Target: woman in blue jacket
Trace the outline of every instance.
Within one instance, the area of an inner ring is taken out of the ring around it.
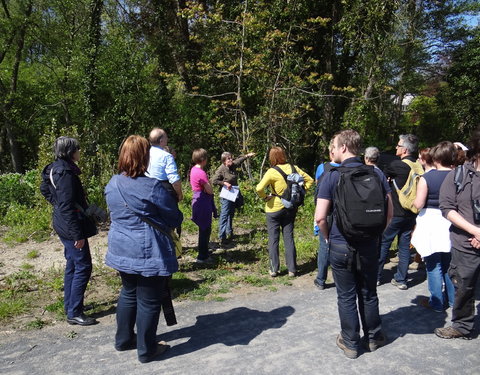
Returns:
[[[53,226],[64,246],[64,255],[66,259],[66,265],[64,279],[64,306],[68,323],[84,326],[95,324],[96,320],[84,314],[84,295],[92,270],[92,261],[89,247],[88,238],[97,233],[95,225],[88,221],[82,212],[88,207],[82,185],[79,176],[81,172],[77,164],[80,157],[80,148],[79,143],[76,139],[62,136],[57,139],[54,144],[55,161],[45,167],[42,173],[42,182],[40,188],[42,194],[53,206]]]
[[[179,269],[170,232],[181,224],[183,217],[172,194],[163,187],[162,182],[145,176],[149,161],[149,142],[141,136],[134,135],[128,137],[121,148],[118,165],[119,174],[112,177],[105,189],[106,198],[111,218],[111,224],[108,236],[108,251],[106,257],[106,264],[120,272],[122,286],[116,310],[117,328],[115,339],[115,348],[120,351],[137,348],[138,360],[143,363],[150,362],[164,352],[169,347],[164,343],[156,343],[156,332],[162,303],[168,292],[168,282],[171,275]],[[137,335],[133,331],[136,324]]]

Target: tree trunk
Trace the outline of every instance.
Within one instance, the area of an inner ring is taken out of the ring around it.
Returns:
[[[7,141],[9,146],[13,170],[18,173],[24,173],[20,149],[16,138],[14,121],[10,113],[15,103],[15,97],[17,90],[18,77],[21,60],[25,42],[26,30],[27,32],[29,18],[32,12],[32,3],[30,2],[26,5],[25,15],[25,19],[18,31],[17,35],[15,56],[10,81],[10,85],[6,97],[8,98],[3,105],[4,129]]]

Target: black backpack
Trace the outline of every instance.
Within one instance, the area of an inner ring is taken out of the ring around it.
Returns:
[[[357,167],[337,167],[332,170],[338,170],[340,174],[334,198],[334,213],[337,225],[340,231],[347,241],[354,242],[378,238],[382,233],[386,225],[387,211],[387,201],[385,197],[385,192],[380,178],[374,170],[373,166],[362,165]]]
[[[296,170],[293,164],[291,166],[292,172],[287,176],[283,170],[277,166],[272,167],[280,173],[285,180],[287,187],[281,196],[273,194],[280,197],[283,204],[285,208],[290,209],[295,209],[304,204],[305,195],[306,193],[304,185],[304,178]]]

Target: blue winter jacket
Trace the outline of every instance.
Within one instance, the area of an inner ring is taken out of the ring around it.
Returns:
[[[183,217],[176,201],[172,196],[162,185],[161,181],[143,176],[132,178],[122,175],[114,175],[106,187],[105,191],[107,204],[110,210],[111,224],[108,236],[108,251],[106,257],[106,264],[116,270],[130,274],[139,274],[145,277],[160,276],[168,276],[177,271],[178,267],[173,241],[167,233],[181,224]],[[159,231],[139,218],[144,216],[159,226],[164,231]]]

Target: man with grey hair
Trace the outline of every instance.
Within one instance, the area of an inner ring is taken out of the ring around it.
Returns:
[[[375,167],[377,167],[378,160],[380,155],[380,153],[377,147],[372,146],[365,148],[364,159],[366,165],[371,165]]]
[[[401,189],[407,181],[411,168],[404,160],[408,160],[415,163],[417,161],[418,147],[418,139],[414,134],[399,135],[399,140],[396,146],[396,154],[400,159],[393,160],[385,169],[384,173],[390,182],[392,193],[392,198],[394,210],[393,217],[390,223],[385,230],[382,237],[378,272],[377,285],[380,285],[382,272],[387,259],[390,247],[395,237],[398,236],[398,255],[399,261],[397,271],[390,282],[399,289],[404,290],[408,289],[407,282],[407,275],[410,258],[410,243],[412,231],[416,222],[416,214],[409,210],[404,209],[400,204],[395,184]]]
[[[181,186],[181,181],[173,155],[168,152],[164,149],[168,143],[168,137],[166,132],[162,129],[158,128],[153,128],[149,135],[149,140],[151,145],[150,152],[150,159],[147,171],[149,177],[164,181],[168,181],[172,186],[177,196],[178,201],[183,200],[183,194]]]

